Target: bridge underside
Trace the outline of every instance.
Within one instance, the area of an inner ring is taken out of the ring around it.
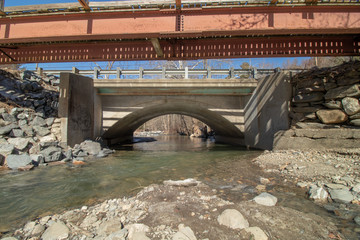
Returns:
[[[283,6],[251,7],[239,6],[210,8],[168,9],[120,10],[77,13],[22,15],[7,16],[0,18],[0,64],[39,62],[100,61],[127,60],[157,60],[231,58],[298,56],[325,56],[360,55],[360,10],[358,5],[343,5],[326,6]]]
[[[135,111],[118,121],[105,132],[103,138],[109,140],[109,143],[114,143],[123,141],[133,136],[133,132],[144,123],[159,116],[169,114],[180,114],[193,117],[203,122],[212,128],[216,133],[220,137],[236,140],[239,144],[244,144],[244,135],[234,124],[217,113],[196,105],[187,103],[185,102],[172,101],[165,103],[151,106]]]

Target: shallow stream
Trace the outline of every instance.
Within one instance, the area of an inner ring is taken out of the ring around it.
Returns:
[[[250,161],[260,154],[260,151],[251,151],[226,145],[216,144],[213,141],[176,136],[159,136],[155,142],[143,142],[123,147],[110,157],[99,159],[89,160],[86,165],[74,166],[65,164],[56,166],[40,167],[30,172],[6,172],[0,173],[1,182],[0,187],[0,232],[7,232],[34,218],[60,212],[66,209],[90,205],[107,199],[133,195],[143,187],[169,179],[175,180],[189,178],[195,178],[204,182],[217,189],[223,197],[229,200],[247,200],[252,198],[260,192],[256,188],[262,188],[278,197],[280,205],[296,209],[300,211],[329,216],[328,212],[306,199],[304,192],[305,191],[282,184],[282,180],[268,176]],[[269,178],[272,183],[265,186],[260,183],[260,177]]]

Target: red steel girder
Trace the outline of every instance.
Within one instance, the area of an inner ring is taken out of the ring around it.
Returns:
[[[156,53],[151,41],[131,41],[109,42],[79,43],[73,43],[46,45],[41,44],[37,45],[20,45],[16,49],[8,48],[1,48],[0,59],[0,64],[43,62],[72,62],[95,61],[145,60],[208,59],[233,58],[275,57],[316,56],[352,56],[360,54],[360,41],[358,36],[350,35],[344,35],[340,36],[327,36],[323,37],[309,36],[247,38],[194,39],[190,40],[161,40],[159,41],[163,51],[163,57],[159,57]]]
[[[317,6],[283,7],[270,6],[266,7],[252,7],[181,9],[181,11],[174,9],[142,11],[73,13],[53,15],[44,15],[21,17],[11,17],[0,18],[0,45],[39,42],[77,41],[119,39],[180,38],[236,36],[257,36],[323,34],[360,34],[360,6],[342,6]]]

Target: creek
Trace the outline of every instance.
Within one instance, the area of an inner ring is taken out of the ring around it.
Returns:
[[[68,209],[94,204],[107,199],[132,196],[142,188],[153,183],[157,184],[169,179],[178,180],[178,179],[195,178],[219,190],[220,195],[229,200],[249,200],[258,194],[257,189],[259,185],[279,198],[278,204],[295,209],[300,211],[329,216],[329,213],[306,198],[304,190],[284,185],[282,181],[267,174],[251,162],[262,151],[248,151],[244,149],[215,143],[209,140],[198,139],[176,136],[161,136],[155,137],[157,141],[140,143],[124,146],[111,156],[106,158],[89,160],[86,165],[76,166],[69,164],[41,167],[29,172],[0,172],[1,183],[0,188],[0,231],[4,232],[13,230],[28,221],[37,217],[58,213]],[[264,186],[260,182],[260,177],[268,177],[273,184]]]

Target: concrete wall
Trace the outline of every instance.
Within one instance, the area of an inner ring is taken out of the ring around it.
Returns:
[[[284,73],[276,73],[276,74],[268,76],[260,80],[257,87],[250,100],[245,107],[245,142],[247,146],[254,148],[272,150],[274,143],[274,135],[280,130],[285,130],[289,129],[289,116],[288,118],[292,89],[289,75]]]
[[[93,139],[94,135],[94,94],[93,79],[79,75],[68,73],[61,73],[60,80],[59,118],[61,118],[62,140],[64,142],[69,146],[73,146],[87,139]]]

